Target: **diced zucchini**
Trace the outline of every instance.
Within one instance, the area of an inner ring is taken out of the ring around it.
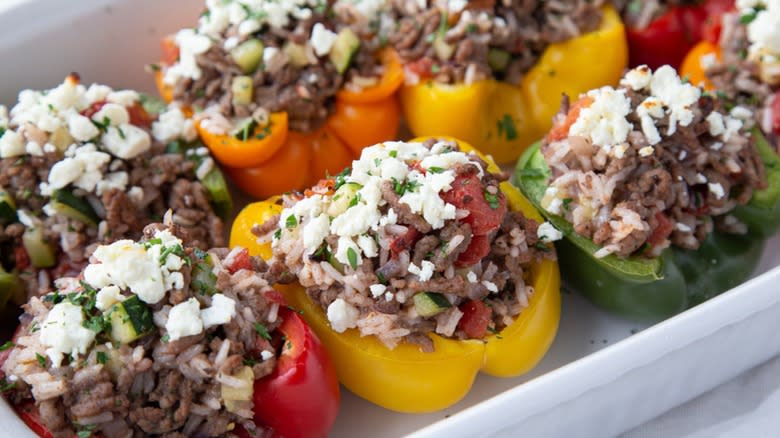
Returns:
[[[111,326],[111,338],[114,340],[123,344],[127,344],[136,340],[151,332],[154,328],[152,313],[146,304],[141,301],[137,295],[133,295],[125,300],[110,307],[106,312],[106,316]]]
[[[139,98],[141,104],[144,110],[148,113],[153,115],[156,114],[161,114],[167,110],[168,106],[164,101],[154,96],[149,95],[144,93],[140,93]]]
[[[233,209],[233,203],[231,195],[224,177],[220,169],[214,167],[201,181],[208,192],[210,197],[210,202],[216,214],[226,221]]]
[[[115,379],[119,376],[123,367],[125,366],[117,348],[109,348],[104,345],[100,345],[94,348],[97,357],[101,357],[104,361],[103,365]],[[98,356],[97,353],[103,353]]]
[[[336,68],[339,73],[344,73],[350,65],[353,55],[356,53],[360,46],[360,40],[354,32],[350,28],[345,28],[339,32],[329,54],[329,58]]]
[[[226,385],[224,382],[221,386],[221,395],[226,408],[230,412],[235,412],[243,405],[251,400],[254,392],[254,374],[251,366],[244,366],[237,372],[230,377],[241,380],[244,384],[238,388]]]
[[[338,261],[335,256],[332,252],[329,252],[327,256],[327,260],[329,264],[335,268],[338,271],[343,274],[345,271],[345,265]]]
[[[247,105],[252,102],[253,96],[253,90],[254,86],[252,76],[236,76],[232,81],[231,85],[232,99],[234,105]]]
[[[250,138],[253,134],[257,124],[255,120],[251,117],[247,117],[236,122],[233,129],[230,134],[234,137],[241,139],[246,139]]]
[[[216,287],[217,277],[213,271],[213,267],[211,263],[210,256],[207,255],[206,259],[196,264],[192,270],[192,279],[191,283],[194,289],[200,293],[206,295],[213,295],[218,292]]]
[[[335,192],[326,213],[330,216],[337,216],[345,212],[354,202],[358,191],[363,187],[357,183],[345,183]]]
[[[66,190],[56,190],[52,195],[50,204],[57,213],[72,219],[77,220],[95,226],[100,222],[100,218],[89,203],[88,201],[74,195],[70,192]]]
[[[21,291],[23,295],[23,286],[20,280],[16,274],[5,272],[0,265],[0,311],[4,310],[9,300],[17,301],[17,298]]]
[[[433,47],[436,54],[440,61],[446,61],[450,59],[453,55],[455,51],[456,47],[452,44],[448,44],[443,37],[444,36],[439,35],[434,39],[433,43]]]
[[[50,244],[46,241],[42,228],[27,228],[22,237],[23,246],[28,254],[32,265],[36,268],[48,268],[56,265],[56,259],[54,251]]]
[[[18,220],[16,210],[16,205],[14,200],[10,193],[4,191],[0,191],[0,224],[4,225],[10,223],[17,222]]]
[[[283,47],[283,51],[289,59],[289,63],[294,67],[300,68],[309,64],[309,59],[307,55],[305,46],[297,44],[291,42],[287,42]]]
[[[511,60],[511,56],[508,51],[494,48],[490,48],[488,51],[488,64],[491,69],[496,72],[504,72],[507,68]]]
[[[448,308],[452,307],[449,301],[441,293],[427,292],[420,292],[413,297],[416,312],[423,317],[429,317],[434,316],[442,312]]]
[[[59,151],[64,152],[70,145],[74,144],[75,140],[71,135],[69,130],[67,127],[63,126],[54,131],[49,138],[48,142],[56,147]]]
[[[240,44],[231,50],[230,54],[234,61],[244,73],[248,74],[256,71],[263,58],[264,46],[262,42],[256,39],[252,38]]]

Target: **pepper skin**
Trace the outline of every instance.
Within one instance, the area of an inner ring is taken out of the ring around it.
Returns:
[[[757,266],[764,247],[764,240],[750,229],[750,234],[743,236],[713,232],[696,251],[673,248],[664,251],[661,257],[652,259],[637,257],[622,258],[612,255],[599,259],[591,255],[600,248],[590,240],[575,233],[571,224],[559,216],[550,214],[539,208],[550,222],[564,234],[565,238],[556,243],[564,283],[579,291],[595,304],[611,312],[633,320],[658,321],[667,318],[717,295],[745,281]],[[527,150],[516,166],[514,180],[526,196],[538,207],[547,186],[549,170],[537,144]]]
[[[322,341],[331,355],[342,383],[352,392],[378,405],[395,411],[411,413],[433,412],[448,407],[460,400],[469,391],[478,372],[501,377],[517,376],[531,370],[548,350],[556,334],[560,315],[560,278],[557,263],[548,259],[533,265],[531,279],[535,292],[529,304],[513,323],[497,334],[491,334],[483,340],[451,340],[430,333],[436,351],[429,353],[422,352],[417,345],[402,343],[391,351],[375,337],[362,337],[355,328],[340,334],[332,330],[322,307],[310,300],[303,289],[297,284],[278,287],[291,305],[303,312],[303,316]],[[282,207],[273,199],[250,205],[241,212],[231,232],[231,244],[250,240],[254,237],[240,237],[248,232],[246,223],[262,223],[281,212]],[[523,212],[527,217],[540,221],[541,217],[515,187],[505,182],[500,187],[507,198],[510,209]],[[256,254],[268,254],[270,244],[256,244],[248,248]],[[482,156],[490,164],[489,169],[495,172],[500,170],[489,158]],[[459,141],[462,151],[473,151],[469,145]]]
[[[256,198],[263,198],[312,185],[328,174],[336,174],[358,156],[363,147],[397,137],[400,118],[400,107],[395,95],[403,80],[402,70],[399,61],[395,55],[383,52],[380,56],[385,69],[377,84],[357,92],[342,90],[335,96],[335,112],[329,116],[324,125],[309,133],[299,133],[288,129],[286,112],[271,113],[269,124],[264,127],[258,126],[240,137],[227,134],[216,135],[205,129],[198,123],[196,127],[203,142],[212,152],[219,162],[227,167],[226,172],[240,189]],[[155,79],[160,96],[169,103],[173,98],[172,88],[162,83],[162,72],[157,72]],[[179,53],[171,50],[169,39],[164,39],[162,43],[164,57],[161,63],[165,65],[173,64]]]
[[[590,89],[617,83],[627,65],[628,55],[623,24],[612,6],[603,8],[603,19],[599,29],[568,41],[549,45],[536,65],[523,78],[519,86],[490,79],[468,84],[445,85],[428,80],[415,85],[401,87],[400,97],[406,123],[414,135],[449,135],[474,144],[481,144],[483,152],[492,156],[497,163],[508,164],[514,162],[524,149],[549,130],[553,116],[557,113],[561,93],[576,96]]]

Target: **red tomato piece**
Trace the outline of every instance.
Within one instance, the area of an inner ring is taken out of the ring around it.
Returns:
[[[278,304],[282,305],[286,305],[287,303],[283,295],[275,289],[272,289],[264,293],[265,297],[269,302]]]
[[[478,176],[474,175],[460,175],[452,182],[452,189],[442,194],[442,199],[460,209],[468,210],[470,214],[461,221],[470,225],[473,235],[478,236],[486,235],[499,228],[507,211],[506,197],[499,191],[494,195],[486,192]]]
[[[411,249],[419,237],[419,233],[416,228],[410,226],[405,234],[396,238],[392,241],[390,245],[390,249],[392,257],[397,257],[398,254],[405,250]]]
[[[667,216],[661,212],[657,212],[655,217],[658,222],[658,226],[652,232],[647,241],[650,245],[655,246],[659,244],[665,240],[672,232],[674,228],[673,223],[669,220]]]
[[[458,328],[462,330],[469,338],[476,339],[480,339],[485,337],[490,322],[492,318],[492,309],[479,300],[471,300],[460,305],[459,308],[463,315],[458,323]]]
[[[772,121],[772,132],[777,135],[780,135],[780,91],[778,91],[773,97],[770,108],[772,115],[771,119]]]
[[[458,259],[455,262],[455,266],[459,268],[471,266],[482,260],[490,251],[490,243],[487,236],[478,236],[474,235],[469,245],[465,251],[459,255]]]
[[[276,369],[268,376],[255,382],[253,395],[256,423],[267,425],[286,438],[310,437],[314,438],[327,436],[335,420],[339,407],[340,392],[336,372],[324,348],[316,336],[295,312],[285,309],[279,312],[283,322],[279,328],[286,340],[278,360]]]
[[[231,274],[233,274],[241,270],[251,270],[252,268],[251,260],[247,249],[241,249],[236,255],[228,266],[225,266]]]
[[[430,58],[422,58],[408,63],[405,68],[410,72],[420,77],[420,79],[425,79],[433,76],[432,71],[434,61]]]
[[[53,438],[52,434],[42,422],[38,408],[32,400],[28,400],[19,405],[15,406],[14,409],[25,424],[38,436],[42,438]]]

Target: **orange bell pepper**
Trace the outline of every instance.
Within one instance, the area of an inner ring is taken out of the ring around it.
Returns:
[[[348,166],[354,158],[358,156],[363,147],[396,137],[400,119],[400,107],[394,94],[404,80],[402,68],[396,56],[390,52],[381,52],[380,57],[384,67],[384,71],[377,84],[358,91],[343,89],[335,96],[335,111],[327,119],[325,125],[311,133],[299,133],[289,130],[287,123],[287,114],[283,112],[270,114],[270,125],[254,127],[254,131],[243,136],[244,140],[228,134],[218,135],[209,132],[197,123],[197,128],[202,140],[220,163],[228,167],[227,173],[238,187],[252,196],[263,198],[275,194],[303,188],[314,183],[329,173],[333,174]],[[174,98],[172,88],[163,82],[163,72],[157,71],[155,79],[161,97],[169,102]],[[164,58],[161,63],[168,66],[177,59],[179,53],[170,47],[171,39],[164,39],[162,43]]]
[[[710,55],[714,55],[719,63],[722,59],[722,53],[721,49],[717,44],[704,40],[695,45],[685,57],[681,65],[680,72],[680,76],[688,79],[690,83],[697,85],[701,85],[705,90],[710,91],[715,89],[714,85],[710,82],[705,73],[702,63],[702,58]]]

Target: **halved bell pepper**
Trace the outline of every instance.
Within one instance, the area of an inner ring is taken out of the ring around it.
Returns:
[[[627,24],[626,30],[631,66],[647,65],[653,69],[667,64],[677,68],[680,64],[688,51],[699,41],[703,39],[715,43],[719,38],[721,27],[721,19],[723,14],[734,7],[734,0],[704,0],[692,5],[684,5],[670,6],[664,14],[654,19],[645,28],[634,28]],[[643,2],[635,0],[633,3],[639,4],[640,9]],[[629,4],[627,13],[631,14]]]
[[[335,97],[335,111],[328,118],[324,125],[312,132],[302,133],[288,129],[286,112],[272,113],[266,126],[254,126],[238,135],[217,135],[210,132],[199,123],[195,125],[202,140],[220,163],[226,167],[226,172],[237,186],[250,195],[260,198],[313,185],[327,174],[336,174],[358,156],[363,147],[396,137],[400,119],[400,107],[394,94],[404,80],[399,60],[392,52],[381,52],[380,57],[385,70],[377,84],[358,91],[341,90]],[[172,89],[162,81],[162,72],[157,72],[155,80],[160,94],[167,102],[173,99]],[[176,60],[178,52],[171,53],[170,42],[167,38],[162,44],[164,56],[163,66]]]
[[[338,334],[331,329],[324,311],[318,304],[311,301],[299,285],[278,286],[290,304],[303,312],[303,316],[317,334],[330,353],[342,382],[350,391],[382,407],[401,412],[415,413],[436,411],[456,403],[469,391],[478,372],[501,377],[517,376],[531,370],[549,349],[556,333],[560,316],[560,278],[557,263],[551,260],[545,260],[532,266],[530,284],[534,285],[534,293],[529,304],[511,325],[483,340],[456,341],[431,334],[435,350],[431,353],[422,352],[417,345],[402,343],[391,351],[375,337],[361,337],[356,328]],[[248,206],[239,214],[231,231],[231,245],[239,244],[246,245],[252,253],[266,257],[271,254],[270,243],[259,244],[251,232],[252,224],[262,223],[282,212],[277,197]],[[516,188],[505,182],[501,186],[510,208],[538,221],[543,219]],[[500,170],[488,157],[481,155],[490,165],[489,170],[496,172]],[[475,149],[460,141],[461,149],[468,152]]]
[[[702,302],[739,284],[749,277],[757,265],[764,247],[763,233],[750,226],[749,235],[736,235],[714,232],[694,251],[676,248],[668,249],[658,258],[629,257],[624,259],[612,254],[599,259],[592,255],[600,248],[591,240],[575,233],[572,225],[563,218],[545,211],[540,205],[551,174],[537,143],[526,151],[518,162],[514,175],[514,181],[549,221],[566,236],[556,243],[564,283],[581,293],[598,306],[630,319],[649,321],[661,320]],[[776,195],[773,203],[779,203]],[[747,207],[755,205],[752,201]]]
[[[526,74],[518,85],[492,80],[484,80],[469,84],[440,84],[430,80],[413,85],[401,87],[400,97],[406,123],[414,135],[449,135],[474,144],[481,144],[483,152],[492,156],[498,163],[507,164],[514,162],[524,149],[546,133],[551,126],[552,117],[557,113],[561,94],[576,96],[590,89],[617,83],[627,65],[628,52],[623,25],[618,15],[610,5],[603,8],[603,19],[599,29],[562,43],[551,44],[544,52],[536,65]]]

